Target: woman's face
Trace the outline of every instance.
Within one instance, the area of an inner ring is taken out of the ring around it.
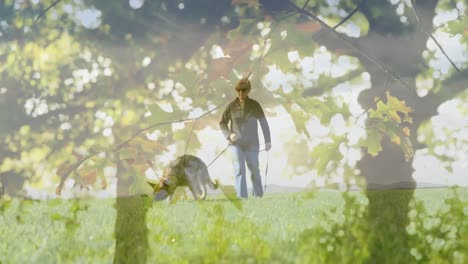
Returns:
[[[250,89],[236,89],[238,96],[239,100],[244,101],[247,97],[250,91]]]

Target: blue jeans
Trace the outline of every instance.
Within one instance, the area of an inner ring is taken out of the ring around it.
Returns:
[[[263,196],[263,192],[260,173],[258,156],[259,154],[259,146],[244,147],[237,145],[230,145],[233,155],[233,164],[235,176],[235,185],[237,196],[240,198],[247,198],[248,196],[247,192],[246,173],[246,163],[251,173],[251,179],[253,188],[252,193],[253,196],[261,197]]]

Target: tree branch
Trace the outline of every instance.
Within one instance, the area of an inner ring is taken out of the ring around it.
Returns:
[[[322,94],[325,92],[330,90],[339,84],[345,82],[352,80],[363,73],[361,69],[357,69],[352,71],[351,71],[344,75],[339,77],[334,78],[330,79],[333,81],[330,81],[320,82],[320,78],[319,81],[315,85],[310,88],[305,89],[302,95],[307,97],[308,96],[317,96]]]
[[[114,149],[111,151],[115,152],[119,151],[124,145],[130,142],[140,134],[146,131],[156,127],[175,123],[179,123],[194,120],[200,119],[201,118],[216,110],[226,103],[228,101],[227,100],[222,103],[214,108],[199,116],[200,117],[190,118],[180,119],[175,121],[171,121],[160,123],[158,123],[142,129],[137,132],[131,137],[127,140],[120,144]]]
[[[422,105],[436,109],[442,103],[455,97],[456,95],[465,91],[468,89],[467,83],[468,79],[468,69],[464,69],[461,73],[456,73],[449,78],[444,80],[441,84],[442,88],[438,93],[432,93],[422,98]]]
[[[161,126],[175,123],[179,123],[193,120],[197,120],[207,115],[216,110],[225,104],[229,100],[225,100],[225,101],[214,108],[197,117],[193,118],[188,118],[172,121],[154,124],[148,127],[142,129],[135,133],[133,136],[121,143],[115,148],[110,148],[92,153],[76,162],[68,168],[65,172],[61,177],[60,182],[56,189],[56,194],[60,196],[61,191],[63,187],[65,181],[73,171],[75,173],[79,166],[80,166],[85,162],[90,159],[102,153],[112,152],[116,153],[117,152],[143,132],[159,126]]]
[[[460,70],[450,58],[434,36],[430,33],[420,28],[419,29],[419,30],[430,37],[436,44],[454,68],[459,72],[461,72]],[[411,0],[412,8],[412,9],[414,12],[414,14],[418,23],[418,25],[420,25],[422,20],[420,18],[417,10],[416,5],[414,0]]]
[[[368,54],[354,43],[349,40],[345,38],[339,33],[322,20],[310,12],[302,9],[297,6],[290,0],[288,0],[289,4],[299,13],[306,15],[316,21],[326,29],[334,34],[341,40],[347,44],[354,49],[363,56],[378,66],[385,73],[390,76],[404,87],[410,91],[410,87],[394,73],[381,64],[377,59],[372,56]]]
[[[335,29],[336,29],[344,23],[356,13],[365,2],[367,0],[362,0],[360,4],[354,9],[342,20],[336,25],[332,28]]]
[[[305,4],[303,5],[302,9],[304,10],[307,6],[310,1],[311,0],[307,0]]]
[[[425,33],[433,40],[442,52],[444,55],[449,61],[455,69],[459,72],[461,72],[461,71],[450,58],[448,55],[436,39],[432,34],[425,32],[423,33]]]
[[[49,10],[58,4],[61,0],[57,0],[48,7],[42,11],[41,12],[36,18],[34,21],[35,24],[39,19],[40,18],[45,15],[48,11]]]

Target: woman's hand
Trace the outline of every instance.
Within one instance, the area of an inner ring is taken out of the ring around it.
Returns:
[[[235,133],[231,133],[229,137],[229,140],[230,138],[231,142],[234,142],[238,140],[239,138],[238,137]]]

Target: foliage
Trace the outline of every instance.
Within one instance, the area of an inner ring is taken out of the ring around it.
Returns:
[[[357,7],[354,1],[295,0],[291,1],[170,1],[140,1],[141,6],[135,6],[133,1],[118,1],[111,4],[106,0],[84,1],[0,1],[0,124],[0,182],[8,197],[25,196],[26,187],[39,188],[60,181],[56,193],[60,193],[69,174],[77,185],[91,189],[108,188],[115,179],[106,169],[116,170],[118,196],[134,195],[145,192],[144,172],[164,165],[160,158],[175,149],[170,155],[196,151],[202,143],[197,137],[197,130],[218,125],[213,115],[206,115],[194,122],[193,116],[220,108],[231,95],[232,85],[243,75],[250,75],[258,98],[268,110],[282,105],[294,123],[298,137],[309,143],[313,140],[308,123],[316,117],[324,127],[332,127],[334,118],[342,118],[345,132],[341,133],[332,130],[310,149],[302,150],[306,161],[299,165],[325,178],[342,177],[348,185],[358,176],[382,179],[393,177],[411,180],[412,170],[411,164],[415,151],[424,147],[418,144],[420,129],[437,112],[438,107],[446,101],[455,98],[464,102],[463,92],[466,88],[466,56],[459,56],[455,63],[461,71],[457,73],[453,68],[441,67],[440,61],[449,57],[428,39],[431,33],[457,47],[467,47],[463,0],[442,0],[412,1],[367,1],[352,17],[347,16]],[[220,225],[239,226],[239,221],[223,221],[225,210],[215,206],[214,227],[206,230],[216,256],[229,258],[239,251],[228,247]],[[242,241],[240,247],[254,247],[265,260],[278,257],[268,241],[259,235]],[[393,165],[403,169],[394,171],[381,171],[379,161],[395,162],[394,151],[383,143],[386,138],[400,147],[406,160]],[[376,253],[378,245],[368,245],[356,251],[340,238],[337,242],[341,252],[352,252],[356,260]],[[434,151],[446,141],[425,139],[428,154],[444,160],[449,168],[456,156]],[[367,137],[356,142],[349,138],[362,115],[367,113],[364,130]],[[340,230],[341,224],[355,231],[361,223],[350,217],[331,225],[331,230]],[[31,257],[39,261],[50,258],[61,263],[61,256],[50,250]],[[359,97],[340,92],[347,86],[361,89]],[[79,209],[76,214],[64,216],[64,221],[74,226],[73,219],[81,216]],[[390,78],[396,83],[386,90],[384,101],[381,87]],[[362,166],[345,153],[357,149]],[[305,233],[301,239],[323,248]],[[356,202],[344,195],[349,211]],[[245,224],[249,232],[259,229],[258,224]],[[423,254],[427,247],[422,245],[413,252]],[[457,13],[446,22],[443,13]],[[227,238],[240,241],[238,234],[229,234]],[[295,153],[295,148],[288,148],[285,157]],[[75,250],[70,259],[81,261]],[[352,238],[361,239],[361,234],[353,231]],[[77,244],[84,245],[86,240],[81,237]],[[361,104],[362,111],[356,112],[356,104]],[[330,258],[326,250],[320,258]],[[34,244],[40,250],[48,245]],[[52,3],[54,8],[41,14]],[[421,22],[412,15],[421,14]],[[108,239],[103,247],[109,251]],[[452,144],[466,142],[450,140]],[[379,226],[367,226],[375,231]],[[317,230],[309,234],[323,234]],[[336,31],[331,26],[340,24]]]
[[[323,1],[293,1],[286,4],[257,1],[222,1],[216,3],[215,14],[188,2],[182,7],[170,1],[144,2],[144,9],[117,3],[109,6],[105,1],[58,3],[35,22],[31,14],[40,14],[48,3],[23,3],[8,1],[1,4],[3,15],[1,57],[6,63],[1,65],[2,81],[2,121],[11,125],[2,127],[2,157],[0,170],[7,193],[11,195],[21,193],[22,184],[40,185],[44,178],[73,176],[77,184],[92,189],[106,187],[110,179],[103,174],[105,167],[115,167],[122,160],[133,167],[134,177],[143,177],[149,162],[155,164],[171,145],[175,145],[178,153],[195,151],[201,146],[195,131],[214,125],[208,118],[199,119],[191,132],[186,120],[196,108],[207,111],[222,104],[222,98],[230,96],[230,88],[242,74],[250,73],[259,98],[267,107],[281,105],[287,110],[295,125],[298,134],[311,135],[306,125],[311,118],[319,118],[322,125],[329,126],[334,116],[341,115],[351,129],[352,117],[348,100],[334,93],[331,89],[349,81],[362,82],[362,77],[355,77],[369,69],[353,47],[344,49],[336,41],[329,43],[320,39],[328,34],[326,28],[309,14],[319,13],[328,24],[337,23],[356,6],[350,1],[333,2]],[[373,156],[382,153],[381,142],[385,135],[400,146],[406,159],[410,161],[414,153],[414,140],[416,132],[411,125],[410,108],[415,109],[419,103],[409,98],[400,98],[395,90],[386,94],[386,102],[378,101],[374,109],[368,110],[367,137],[358,145],[345,141],[343,146],[349,148],[361,147]],[[376,30],[408,33],[412,28],[396,21],[393,29],[385,22],[398,20],[398,16],[380,12],[378,3],[363,7],[337,29],[345,35],[350,33],[345,28],[357,26],[361,39]],[[321,172],[329,164],[336,164],[335,170],[341,169],[341,155],[329,155],[327,159],[302,165]],[[451,34],[464,36],[463,19],[451,21],[441,28]],[[275,89],[264,79],[274,68],[283,74],[286,81]],[[346,56],[353,58],[353,67],[337,75],[332,72]],[[171,124],[156,124],[186,119],[184,129],[175,129]],[[324,56],[329,56],[330,66],[321,68]],[[452,8],[446,2],[440,1],[439,10]],[[304,6],[303,10],[292,13],[292,5]],[[432,60],[435,51],[429,51],[423,59]],[[300,60],[312,58],[312,69]],[[433,69],[429,68],[419,72],[426,77]],[[89,21],[79,18],[85,13],[90,15]],[[309,150],[308,155],[316,156],[318,150]],[[403,3],[403,16],[410,16]],[[151,28],[150,24],[159,24],[158,29]],[[198,2],[201,7],[210,1]],[[340,136],[330,135],[335,141]],[[388,2],[381,6],[392,7]]]
[[[398,98],[391,96],[387,90],[386,95],[387,101],[386,103],[376,99],[376,109],[371,109],[369,112],[368,126],[367,127],[368,135],[367,139],[362,141],[361,145],[367,148],[369,154],[376,156],[382,149],[381,142],[384,135],[385,135],[394,143],[401,146],[405,157],[405,161],[409,161],[413,156],[414,152],[410,139],[410,130],[407,125],[412,123],[412,119],[409,114],[412,110],[404,101],[400,101]]]
[[[239,211],[228,201],[220,197],[202,202],[183,200],[173,205],[162,203],[152,203],[150,198],[129,199],[133,204],[146,203],[150,206],[143,221],[146,225],[148,234],[132,233],[136,242],[136,235],[147,236],[149,249],[135,252],[147,252],[147,262],[215,263],[240,259],[244,262],[319,263],[328,262],[363,262],[369,256],[368,227],[366,223],[368,202],[363,193],[353,192],[342,195],[338,192],[323,191],[314,192],[313,198],[305,197],[307,193],[287,194],[269,194],[263,199],[243,201],[243,210]],[[114,225],[117,214],[113,199],[93,199],[86,200],[64,200],[32,201],[15,199],[0,202],[0,220],[3,224],[0,228],[0,238],[16,237],[0,245],[0,261],[4,263],[29,261],[40,262],[111,262],[115,251]],[[466,258],[467,223],[465,219],[468,194],[465,187],[457,190],[446,189],[418,190],[411,204],[410,222],[406,228],[411,240],[412,262],[425,261],[447,263],[463,263]],[[402,191],[381,192],[382,206],[379,211],[383,214],[388,210],[399,210],[403,204],[387,202],[388,197]],[[140,222],[135,215],[128,214],[126,229],[141,229],[133,225]],[[379,253],[388,258],[397,259],[399,252],[387,251],[383,248]],[[128,244],[133,248],[142,245]]]
[[[468,239],[468,225],[466,219],[468,212],[468,202],[461,197],[460,193],[463,189],[452,188],[452,189],[443,200],[443,204],[440,210],[435,211],[430,209],[421,201],[414,201],[410,204],[411,210],[409,213],[410,222],[406,229],[411,238],[411,254],[417,262],[423,261],[457,263],[465,263],[468,258],[466,247]]]
[[[366,222],[362,220],[366,218],[366,200],[346,193],[343,197],[345,201],[344,208],[334,208],[330,210],[322,212],[318,218],[320,222],[314,227],[303,232],[298,239],[299,252],[298,257],[303,263],[328,263],[338,261],[345,263],[355,263],[362,262],[369,257],[369,250],[367,245],[366,234],[368,233]]]

